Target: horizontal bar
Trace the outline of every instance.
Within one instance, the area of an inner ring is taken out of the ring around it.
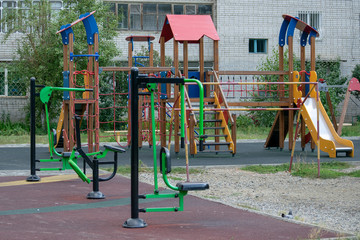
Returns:
[[[171,69],[171,67],[138,67],[140,73],[141,72],[153,72],[170,71]],[[121,72],[131,71],[131,68],[133,67],[101,67],[102,71],[106,71]]]
[[[147,194],[145,195],[146,199],[164,198],[175,198],[180,194],[176,193],[172,193],[168,194]]]
[[[61,168],[42,168],[38,169],[38,171],[60,171],[63,169]]]
[[[146,210],[145,208],[146,212],[172,212],[181,211],[180,208],[174,207],[164,207],[162,208],[146,208]]]
[[[220,71],[219,70],[218,75],[288,75],[289,73],[289,71]],[[212,72],[208,72],[212,75],[214,73]]]
[[[308,84],[312,84],[316,85],[319,83],[315,82],[202,82],[203,85],[291,85]],[[185,83],[185,85],[196,85],[196,83]]]
[[[39,159],[38,162],[60,162],[63,160],[59,159]]]
[[[213,108],[211,109],[203,109],[203,111],[279,111],[294,110],[298,110],[301,108]],[[192,108],[188,108],[185,110],[198,111],[201,109]],[[176,108],[173,110],[180,110],[180,108]]]

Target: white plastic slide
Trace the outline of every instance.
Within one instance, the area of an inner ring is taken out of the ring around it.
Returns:
[[[319,120],[320,150],[328,153],[330,158],[336,158],[338,152],[345,152],[347,156],[354,157],[354,146],[352,141],[339,137],[334,128],[321,102],[319,102]],[[301,113],[314,141],[317,145],[317,104],[316,99],[312,98],[308,98],[305,102],[301,109]],[[304,98],[301,99],[304,100]]]

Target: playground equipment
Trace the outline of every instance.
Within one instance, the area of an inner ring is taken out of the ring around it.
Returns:
[[[35,78],[31,79],[30,89],[31,95],[30,97],[31,101],[31,174],[27,179],[27,181],[40,181],[40,177],[36,176],[36,171],[58,171],[70,169],[73,169],[83,181],[88,183],[93,182],[93,191],[87,194],[87,199],[100,199],[105,198],[105,195],[99,191],[99,181],[106,181],[110,180],[115,176],[117,168],[117,153],[125,152],[125,150],[121,148],[104,145],[105,150],[86,154],[82,148],[80,134],[80,124],[81,116],[74,115],[75,119],[76,147],[73,148],[71,152],[62,152],[61,154],[57,152],[53,143],[54,140],[50,130],[50,124],[48,110],[48,103],[53,91],[66,91],[70,92],[74,91],[83,92],[91,92],[93,89],[56,87],[42,86],[39,96],[43,104],[45,104],[45,108],[47,128],[49,140],[50,158],[48,159],[36,159],[35,146],[35,87],[36,89]],[[109,177],[103,178],[99,176],[99,165],[105,165],[103,164],[112,165],[114,170]],[[49,168],[36,168],[37,163],[44,163],[47,162],[61,162],[63,167]],[[114,152],[114,160],[111,161],[102,162],[98,160],[105,157],[109,151]],[[86,169],[86,164],[93,170],[93,180],[91,180],[85,175]],[[83,161],[84,170],[82,171],[77,164],[77,160],[79,156],[83,158],[84,162]],[[54,158],[55,155],[61,158]],[[93,155],[93,159],[89,158]]]
[[[63,143],[64,151],[71,151],[76,142],[74,130],[75,126],[74,121],[74,115],[76,114],[87,120],[88,152],[99,151],[99,75],[99,64],[98,66],[99,52],[98,45],[99,43],[97,23],[93,15],[95,11],[80,15],[79,19],[70,24],[63,25],[57,33],[61,34],[63,46],[63,57],[64,61],[63,74],[63,81],[64,87],[76,88],[77,87],[91,88],[94,92],[87,92],[80,96],[75,95],[74,92],[70,92],[64,91],[63,98],[63,105],[56,132],[57,144],[60,140],[60,134],[64,139]],[[88,48],[88,54],[74,54],[74,34],[72,27],[81,21],[83,23],[86,31]],[[76,71],[74,64],[74,59],[84,57],[88,59],[87,70]],[[83,75],[83,83],[76,79],[79,74]],[[85,117],[85,111],[87,114]]]
[[[345,118],[346,113],[350,97],[350,93],[353,91],[360,91],[360,84],[358,79],[354,78],[352,78],[349,83],[348,88],[346,92],[344,101],[343,108],[339,122],[339,125],[337,130],[337,134],[340,135],[341,135],[343,125]]]
[[[170,153],[166,148],[162,148],[160,152],[160,167],[164,181],[169,188],[180,193],[163,194],[159,192],[157,184],[157,171],[156,146],[153,144],[154,164],[154,194],[144,195],[139,196],[138,191],[139,191],[138,166],[139,162],[138,153],[138,132],[137,134],[139,113],[138,110],[138,102],[139,88],[143,88],[145,87],[149,90],[151,97],[151,111],[154,116],[154,91],[155,93],[157,83],[165,84],[169,84],[171,83],[180,85],[182,99],[181,104],[183,114],[181,116],[182,127],[181,136],[182,142],[185,142],[185,137],[184,122],[185,124],[184,113],[184,83],[187,81],[194,81],[181,78],[150,78],[146,76],[140,75],[137,68],[133,68],[131,71],[131,118],[133,122],[131,134],[132,143],[131,146],[131,217],[122,225],[127,228],[140,228],[148,226],[145,221],[139,217],[139,212],[183,211],[183,198],[187,193],[188,191],[197,190],[204,190],[209,188],[208,183],[190,183],[192,182],[179,183],[175,186],[171,185],[168,180],[166,174],[171,171]],[[139,209],[139,198],[179,198],[179,207],[151,208]],[[200,123],[200,141],[202,142],[205,137],[203,135],[202,120]],[[152,126],[155,127],[155,119],[152,117]],[[155,132],[153,131],[153,138],[155,138]],[[201,83],[199,86],[202,89]],[[202,93],[200,93],[201,97],[202,99]]]
[[[294,103],[301,106],[298,115],[291,157],[289,171],[291,171],[296,138],[297,136],[300,117],[301,115],[305,123],[309,129],[313,139],[317,139],[316,144],[318,147],[318,176],[320,176],[320,150],[328,153],[331,158],[335,158],[339,152],[345,152],[347,156],[354,157],[354,144],[349,140],[340,138],[336,132],[319,98],[319,89],[317,84],[316,93],[313,87],[307,94],[306,97],[302,97],[304,88],[301,86],[297,87],[293,86],[294,96]],[[315,71],[310,71],[310,83],[317,83],[317,75]],[[294,71],[293,76],[294,81],[300,81],[300,74],[298,71]]]

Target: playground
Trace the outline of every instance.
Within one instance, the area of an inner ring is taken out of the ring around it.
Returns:
[[[2,207],[1,216],[11,215],[6,226],[22,225],[22,231],[13,232],[11,227],[1,232],[17,238],[16,234],[49,234],[63,238],[102,238],[105,231],[111,239],[117,237],[138,238],[193,239],[206,233],[206,239],[279,239],[308,238],[315,228],[261,215],[192,196],[216,187],[219,182],[210,182],[206,179],[193,180],[190,175],[190,167],[199,155],[209,153],[222,160],[224,154],[233,158],[241,152],[237,147],[236,111],[277,111],[274,122],[262,150],[275,148],[276,155],[287,155],[291,171],[296,149],[297,137],[301,136],[301,152],[309,142],[311,154],[317,163],[318,177],[320,176],[320,158],[347,158],[354,159],[354,142],[340,137],[343,118],[338,128],[329,118],[320,100],[319,82],[315,67],[315,38],[320,35],[314,28],[292,16],[284,15],[279,36],[279,71],[219,71],[219,38],[210,15],[167,15],[160,36],[160,67],[153,67],[153,36],[130,36],[125,39],[128,43],[128,67],[99,67],[99,34],[94,11],[82,15],[72,23],[62,26],[57,33],[61,35],[63,46],[63,86],[46,86],[38,85],[35,78],[31,78],[31,120],[30,173],[25,182],[18,177],[1,177],[2,187],[12,193]],[[37,96],[44,105],[49,143],[45,158],[36,146],[35,130],[35,100]],[[142,183],[139,168],[141,163],[140,152],[145,142],[150,148],[150,165],[153,169],[151,185]],[[63,92],[62,107],[56,129],[51,130],[48,110],[53,91]],[[74,54],[74,28],[83,23],[87,37],[87,54]],[[301,69],[293,69],[293,38],[295,29],[301,32]],[[188,70],[188,44],[197,44],[199,49],[199,72],[193,72]],[[213,43],[213,70],[205,72],[204,60],[205,36]],[[131,165],[130,179],[115,175],[118,164],[125,159]],[[165,43],[173,40],[173,67],[165,67]],[[175,162],[186,169],[186,175],[175,182],[169,177]],[[233,87],[243,101],[228,102],[223,90],[224,85]],[[148,45],[149,56],[133,56],[134,46],[138,41]],[[42,229],[32,230],[34,224],[21,216],[27,213],[47,225]],[[78,58],[87,58],[87,68],[79,71],[73,61]],[[341,233],[321,229],[320,238],[338,237]],[[310,46],[310,70],[305,69],[305,48],[308,42]],[[358,79],[351,79],[347,92],[360,90]],[[284,70],[284,48],[286,44],[288,49],[288,71]],[[114,143],[100,146],[101,138],[112,137]],[[240,81],[222,81],[224,76],[240,77]],[[121,226],[125,228],[147,228],[143,231],[113,229]],[[180,70],[179,47],[182,43],[183,66]],[[56,175],[65,170],[73,170],[76,175]],[[113,169],[111,173],[101,174],[101,169],[107,167]],[[48,177],[37,174],[48,171],[55,173]],[[119,216],[127,216],[121,224]],[[103,125],[111,130],[101,131]],[[205,160],[203,165],[208,166],[211,162]],[[69,224],[73,230],[68,236]],[[126,152],[126,148],[130,148],[130,157]],[[81,185],[77,183],[80,179],[85,183]],[[47,194],[56,188],[55,194]],[[90,191],[86,184],[93,185]],[[191,23],[195,28],[187,29]],[[143,65],[146,59],[148,66]],[[104,119],[105,115],[112,118]],[[86,134],[86,140],[81,134]]]

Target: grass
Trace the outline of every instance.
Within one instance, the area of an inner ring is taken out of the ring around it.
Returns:
[[[349,163],[334,161],[330,162],[322,163],[320,165],[320,179],[331,179],[345,176],[354,177],[360,177],[360,170],[354,171],[347,173],[339,171],[345,169],[352,167]],[[316,163],[307,163],[299,162],[293,164],[291,175],[296,176],[307,178],[317,178],[318,174],[318,167]],[[280,165],[254,165],[248,166],[241,168],[243,170],[260,173],[260,174],[273,173],[284,171],[288,171],[289,167],[289,164],[284,164]]]
[[[30,144],[30,137],[28,132],[23,125],[19,124],[14,124],[4,123],[0,121],[0,145],[7,144]],[[270,127],[263,127],[249,126],[247,127],[237,128],[237,139],[266,139],[270,130]],[[350,137],[353,136],[360,136],[360,124],[357,124],[353,126],[344,126],[342,132],[342,136]],[[109,136],[112,134],[108,133],[100,132],[100,136],[107,136],[109,137],[101,137],[100,140],[102,142],[114,142],[116,141],[114,136]],[[44,144],[48,143],[48,139],[47,135],[43,134],[38,134],[36,137],[36,142],[40,144]],[[124,137],[120,137],[122,142],[126,142],[128,140]],[[82,134],[82,139],[87,139],[86,134]]]

